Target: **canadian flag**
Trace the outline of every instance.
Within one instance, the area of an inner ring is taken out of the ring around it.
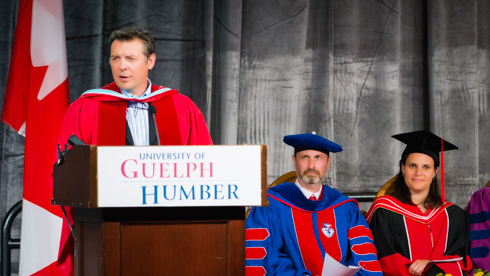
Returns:
[[[60,206],[51,205],[52,191],[52,167],[56,158],[56,147],[61,125],[65,111],[70,102],[69,95],[63,8],[63,0],[20,0],[18,18],[15,33],[3,112],[1,120],[25,137],[24,184],[21,233],[20,266],[18,275],[71,275],[71,256],[58,263],[58,257],[63,220],[63,214]]]

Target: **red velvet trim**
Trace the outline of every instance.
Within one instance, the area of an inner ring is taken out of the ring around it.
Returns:
[[[245,259],[250,260],[260,260],[264,259],[267,254],[265,248],[263,247],[248,247],[246,248],[245,249]]]
[[[266,275],[266,271],[265,271],[264,267],[260,266],[246,266],[245,271],[245,275],[248,276],[262,276]]]
[[[365,255],[372,254],[376,255],[376,250],[375,246],[371,243],[366,242],[366,243],[352,245],[352,251],[356,253],[358,255]]]
[[[320,275],[322,271],[323,263],[323,257],[319,247],[318,243],[314,234],[314,227],[319,227],[312,224],[312,213],[302,212],[295,209],[292,209],[293,220],[297,238],[302,258],[306,268],[312,272],[312,275]],[[336,237],[332,237],[332,239],[336,239]]]
[[[372,272],[381,272],[381,267],[378,261],[360,261],[358,265],[362,267],[363,269],[364,270]]]
[[[368,213],[367,218],[368,223],[370,223],[373,214],[375,210],[379,208],[383,208],[394,212],[402,215],[413,220],[423,223],[429,223],[435,219],[442,213],[445,209],[453,204],[449,202],[445,202],[441,205],[431,210],[429,209],[427,213],[423,214],[418,207],[407,204],[402,203],[393,197],[385,195],[376,199],[373,203]]]
[[[363,225],[358,225],[348,230],[348,238],[351,239],[362,237],[367,237],[372,240],[373,240],[372,231],[365,226]]]
[[[340,247],[338,235],[338,230],[336,226],[336,214],[334,209],[327,209],[324,211],[318,212],[318,226],[320,240],[327,254],[328,254],[334,259],[339,262],[341,261],[342,255],[341,247]],[[324,224],[328,224],[329,228],[333,229],[333,234],[331,237],[327,237],[323,232]]]
[[[249,229],[246,229],[245,232],[245,240],[248,241],[264,241],[266,238],[270,236],[270,234],[267,228],[253,228]]]

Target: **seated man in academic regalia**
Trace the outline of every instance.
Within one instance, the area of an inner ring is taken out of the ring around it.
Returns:
[[[359,209],[356,201],[327,186],[322,185],[322,181],[326,174],[332,159],[329,153],[342,151],[342,147],[320,136],[308,133],[304,134],[284,136],[284,142],[294,148],[294,154],[292,160],[298,177],[296,183],[283,183],[273,187],[268,190],[269,207],[253,207],[246,221],[246,275],[335,275],[330,271],[323,271],[324,259],[333,260],[333,264],[345,266],[352,265],[362,268],[354,275],[382,275],[381,268],[376,255],[372,234],[364,217]]]

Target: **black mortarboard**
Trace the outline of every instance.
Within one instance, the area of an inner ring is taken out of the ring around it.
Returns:
[[[432,133],[430,131],[422,130],[423,131],[418,131],[400,134],[394,135],[392,137],[408,145],[407,146],[401,156],[404,156],[415,152],[427,154],[433,158],[436,165],[440,164],[439,163],[439,153],[441,150],[446,151],[455,149],[459,149],[454,145]],[[443,147],[441,149],[441,143]]]
[[[429,131],[424,130],[422,131],[417,131],[413,132],[394,135],[392,137],[408,145],[407,146],[402,154],[402,156],[408,155],[415,152],[419,153],[423,153],[428,155],[433,158],[435,165],[439,167],[439,152],[441,152],[440,172],[441,176],[441,192],[442,202],[445,202],[445,192],[444,169],[444,161],[443,152],[449,150],[457,149],[459,148],[437,136]]]
[[[338,152],[342,151],[342,147],[339,145],[325,138],[314,133],[303,133],[305,134],[288,135],[284,136],[283,141],[287,144],[295,148],[295,153],[305,150],[315,150],[323,152],[328,155],[330,151],[331,152]]]

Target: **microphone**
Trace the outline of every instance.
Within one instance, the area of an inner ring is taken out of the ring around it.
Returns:
[[[64,147],[64,150],[61,150],[61,148],[60,144],[57,145],[58,153],[58,159],[56,163],[58,165],[60,165],[62,161],[63,156],[67,153],[69,145],[73,146],[76,145],[86,145],[86,143],[84,142],[79,138],[75,135],[73,133],[69,138],[67,142]]]
[[[153,119],[154,126],[155,126],[157,141],[158,145],[161,145],[159,137],[159,134],[156,121],[156,111],[157,113],[156,107],[150,104],[149,106],[149,110]]]
[[[68,140],[68,144],[69,144],[73,146],[74,145],[86,145],[86,143],[84,142],[79,138],[75,135],[72,134]]]

